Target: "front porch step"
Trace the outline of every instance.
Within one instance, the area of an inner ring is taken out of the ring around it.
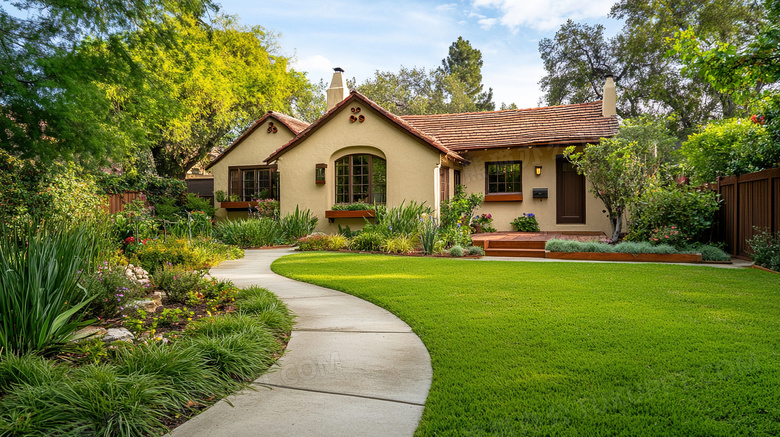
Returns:
[[[505,248],[493,248],[491,243],[489,248],[485,250],[485,256],[512,257],[524,257],[541,258],[545,258],[545,249],[527,249]]]

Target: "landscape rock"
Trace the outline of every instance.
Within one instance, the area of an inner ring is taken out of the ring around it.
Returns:
[[[109,328],[103,339],[104,342],[111,343],[117,341],[131,341],[135,338],[133,334],[128,330],[124,328]]]
[[[107,331],[105,328],[97,326],[88,326],[73,333],[69,341],[72,342],[78,342],[89,339],[94,338],[100,338],[105,335]]]

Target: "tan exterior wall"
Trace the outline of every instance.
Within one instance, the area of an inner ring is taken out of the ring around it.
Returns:
[[[365,223],[363,219],[336,219],[331,225],[325,217],[325,211],[330,210],[335,203],[335,160],[351,154],[366,153],[384,158],[387,162],[387,207],[397,206],[403,201],[414,200],[436,208],[436,192],[438,177],[439,152],[399,129],[368,107],[355,101],[335,114],[301,143],[281,156],[277,163],[280,174],[280,207],[282,215],[293,212],[298,204],[302,208],[307,208],[319,218],[317,232],[336,233],[339,225],[357,229]],[[315,166],[323,163],[327,164],[325,185],[315,185]],[[351,109],[360,107],[365,122],[350,122]]]
[[[462,170],[462,182],[467,188],[466,193],[484,193],[486,189],[485,182],[485,162],[500,161],[522,161],[523,166],[522,177],[523,201],[495,202],[484,202],[475,212],[480,214],[489,213],[494,217],[493,226],[499,231],[513,231],[511,221],[525,213],[534,213],[542,231],[601,231],[610,236],[611,229],[608,218],[603,212],[604,208],[603,203],[592,195],[588,190],[586,181],[585,205],[586,217],[584,224],[556,224],[556,155],[562,154],[565,147],[535,147],[530,149],[524,147],[516,149],[491,149],[483,151],[471,151],[464,156],[472,162]],[[547,188],[549,197],[545,199],[532,199],[532,188]],[[533,168],[538,165],[542,165],[542,174],[537,176]]]
[[[269,117],[264,124],[260,126],[240,143],[233,148],[226,156],[209,169],[214,176],[214,192],[221,190],[229,194],[228,179],[228,168],[234,166],[266,165],[264,160],[273,152],[293,138],[294,134],[277,120]],[[219,208],[219,203],[214,199],[216,209],[215,215],[217,219],[231,219],[248,217],[245,211],[234,212]],[[268,122],[273,122],[277,129],[277,133],[267,133]]]

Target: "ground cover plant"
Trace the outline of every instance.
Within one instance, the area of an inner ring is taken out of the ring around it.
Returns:
[[[780,281],[775,275],[752,269],[737,270],[678,265],[503,262],[401,257],[339,253],[302,253],[281,258],[272,265],[274,271],[289,277],[348,292],[386,308],[408,323],[424,342],[432,357],[433,382],[416,435],[771,435],[780,434],[780,359],[776,334],[780,328]]]
[[[545,246],[545,250],[552,252],[586,252],[609,253],[652,254],[701,253],[703,261],[730,261],[730,256],[722,250],[717,247],[709,245],[698,245],[688,246],[684,249],[677,249],[673,245],[664,243],[658,244],[653,244],[647,241],[635,242],[626,241],[613,245],[606,243],[593,241],[591,242],[584,242],[575,240],[553,239],[546,242]]]

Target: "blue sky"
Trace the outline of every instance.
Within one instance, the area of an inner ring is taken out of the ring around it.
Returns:
[[[560,25],[570,18],[576,21],[605,25],[607,36],[618,32],[622,23],[606,18],[614,0],[487,0],[440,1],[378,0],[357,1],[335,0],[305,0],[266,2],[254,0],[221,0],[221,13],[239,16],[243,25],[261,25],[282,35],[280,40],[284,54],[295,58],[295,69],[307,72],[313,83],[323,79],[329,82],[333,67],[342,67],[347,77],[355,77],[359,83],[372,76],[375,70],[398,71],[400,66],[433,68],[439,66],[453,41],[462,36],[483,53],[483,84],[494,88],[494,100],[498,106],[503,102],[515,102],[520,108],[535,107],[542,95],[537,82],[545,74],[538,51],[538,41],[543,38],[552,38]]]

